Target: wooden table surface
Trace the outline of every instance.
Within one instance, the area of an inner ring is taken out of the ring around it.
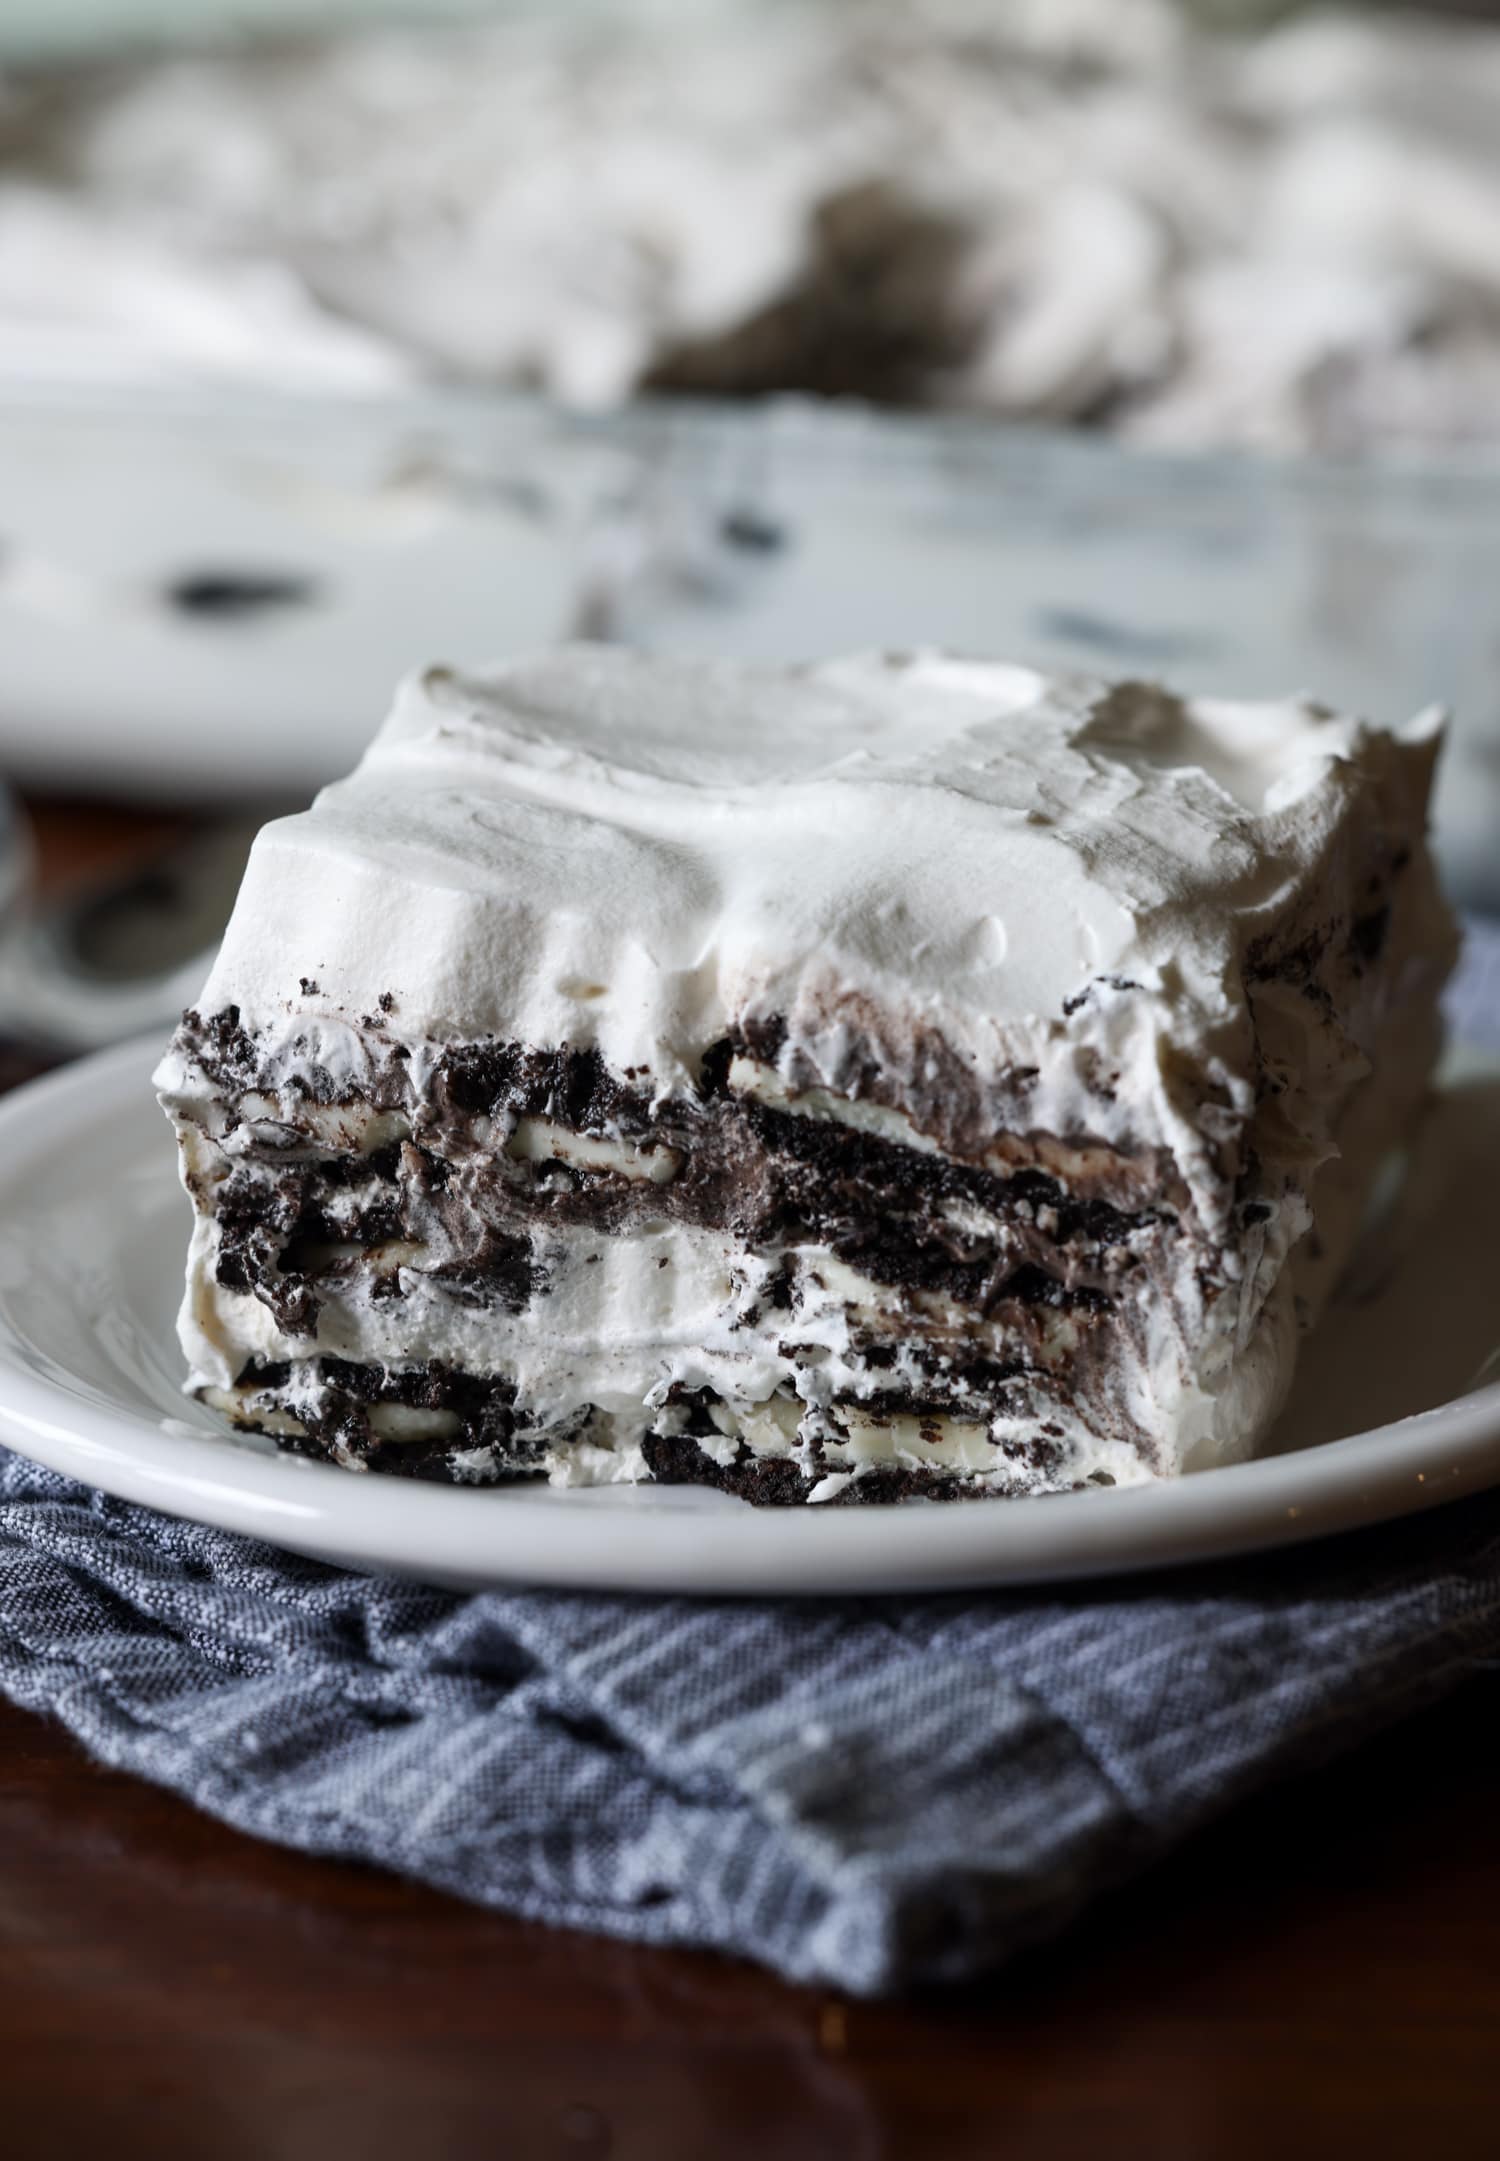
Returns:
[[[0,1705],[0,2153],[9,2161],[84,2154],[218,2157],[218,2161],[458,2161],[488,2155],[580,2161],[873,2161],[873,2157],[1246,2161],[1500,2154],[1500,1682],[1481,1674],[1455,1699],[1318,1775],[1264,1797],[1092,1912],[1069,1936],[980,1987],[878,2006],[844,2001],[708,1955],[640,1950],[496,1917],[377,1873],[288,1854],[226,1830],[156,1789],[91,1765],[57,1727]],[[161,840],[160,822],[44,804],[38,816],[49,883]]]

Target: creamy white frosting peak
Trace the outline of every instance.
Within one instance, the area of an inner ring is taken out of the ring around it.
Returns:
[[[491,1033],[536,1044],[596,1042],[613,1064],[648,1068],[664,1088],[735,1017],[782,1013],[811,1036],[839,1028],[862,1000],[907,1035],[931,1024],[984,1074],[1019,1056],[1017,1030],[1058,1030],[1070,1002],[1096,984],[1072,1036],[1099,1032],[1122,1055],[1148,1009],[1191,1044],[1244,1021],[1235,973],[1245,942],[1303,887],[1365,783],[1400,793],[1394,823],[1419,825],[1436,733],[1429,717],[1394,739],[1295,698],[1279,704],[1183,703],[1147,686],[1115,686],[936,655],[860,655],[797,669],[759,669],[575,645],[467,675],[435,667],[403,683],[391,715],[354,774],[260,834],[203,1008],[237,1005],[256,1029],[356,1020],[389,992],[389,1032],[411,1043]]]

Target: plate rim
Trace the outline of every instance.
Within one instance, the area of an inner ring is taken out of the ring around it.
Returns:
[[[125,1402],[104,1409],[27,1366],[18,1350],[28,1339],[0,1293],[0,1441],[31,1460],[116,1496],[349,1568],[472,1587],[535,1586],[698,1595],[802,1596],[928,1592],[1098,1579],[1208,1562],[1370,1527],[1500,1484],[1500,1379],[1436,1407],[1332,1442],[1140,1486],[1039,1497],[1030,1501],[848,1509],[704,1510],[645,1502],[600,1508],[585,1492],[509,1493],[365,1476],[197,1433],[168,1431]],[[156,1034],[127,1041],[22,1085],[0,1102],[0,1199],[16,1168],[78,1127],[140,1106],[162,1039]]]

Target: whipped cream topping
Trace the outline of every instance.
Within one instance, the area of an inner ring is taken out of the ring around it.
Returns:
[[[238,1006],[248,1026],[298,1059],[338,1072],[369,1056],[360,1022],[383,993],[379,1024],[420,1062],[447,1040],[493,1036],[533,1045],[588,1044],[661,1095],[693,1083],[698,1055],[736,1023],[773,1016],[787,1024],[779,1065],[790,1083],[849,1095],[847,1068],[861,1041],[875,1045],[916,1102],[930,1096],[933,1036],[981,1094],[1029,1072],[1027,1126],[1169,1148],[1207,1206],[1208,1143],[1185,1070],[1248,1112],[1249,1022],[1241,978],[1246,949],[1330,868],[1349,874],[1349,829],[1375,798],[1391,833],[1419,832],[1438,732],[1434,714],[1393,736],[1300,700],[1245,706],[929,654],[851,657],[805,668],[763,669],[572,646],[468,676],[438,667],[410,679],[357,771],[260,835],[201,1010]]]

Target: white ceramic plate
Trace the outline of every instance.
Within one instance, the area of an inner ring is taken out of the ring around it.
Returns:
[[[343,1472],[276,1454],[268,1443],[231,1436],[178,1392],[180,1365],[172,1328],[189,1217],[175,1178],[172,1141],[148,1088],[155,1044],[132,1043],[20,1091],[0,1106],[0,1437],[14,1449],[117,1495],[356,1567],[473,1586],[523,1582],[696,1592],[783,1594],[995,1585],[1133,1570],[1285,1543],[1406,1514],[1500,1482],[1500,1268],[1492,1231],[1500,1210],[1500,1066],[1473,1062],[1452,1068],[1396,1204],[1367,1236],[1344,1293],[1306,1349],[1294,1399],[1267,1457],[1169,1484],[1007,1503],[758,1511],[719,1494],[679,1488],[553,1493],[545,1488],[453,1489]]]

